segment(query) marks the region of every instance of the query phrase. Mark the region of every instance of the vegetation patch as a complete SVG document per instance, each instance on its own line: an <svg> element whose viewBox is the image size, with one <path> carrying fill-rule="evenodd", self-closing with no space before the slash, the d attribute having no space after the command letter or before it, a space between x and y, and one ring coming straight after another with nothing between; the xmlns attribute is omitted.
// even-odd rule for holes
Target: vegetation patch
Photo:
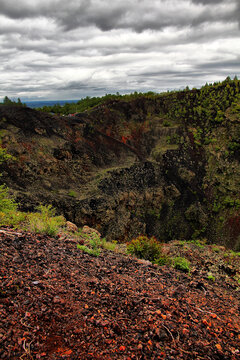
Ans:
<svg viewBox="0 0 240 360"><path fill-rule="evenodd" d="M190 262L185 258L178 256L180 257L176 257L172 260L173 262L173 264L174 268L182 271L188 273L190 272Z"/></svg>
<svg viewBox="0 0 240 360"><path fill-rule="evenodd" d="M54 208L53 209L51 205L45 206L41 205L37 207L37 212L35 213L31 213L27 215L27 222L26 226L28 230L33 232L36 233L46 234L51 236L55 236L59 233L60 229L60 228L64 226L66 221L63 216L56 216L56 212Z"/></svg>
<svg viewBox="0 0 240 360"><path fill-rule="evenodd" d="M139 258L151 261L152 262L156 262L162 255L162 248L161 244L157 241L155 237L147 238L149 237L141 235L131 241L127 246L127 252L132 255L134 255Z"/></svg>
<svg viewBox="0 0 240 360"><path fill-rule="evenodd" d="M70 196L76 198L77 197L77 193L73 190L71 190L68 192L68 196Z"/></svg>
<svg viewBox="0 0 240 360"><path fill-rule="evenodd" d="M0 226L6 225L10 225L14 226L18 224L23 222L26 218L26 214L17 210L18 205L13 198L9 193L9 189L4 185L0 185Z"/></svg>
<svg viewBox="0 0 240 360"><path fill-rule="evenodd" d="M215 276L213 276L213 275L209 273L208 276L208 280L215 282Z"/></svg>
<svg viewBox="0 0 240 360"><path fill-rule="evenodd" d="M94 233L90 234L84 234L84 233L80 231L79 233L81 238L83 238L86 243L86 245L79 244L78 243L77 248L90 255L97 256L99 256L103 248L109 251L116 251L117 245L117 243L108 241L105 238L101 239L101 238L98 234Z"/></svg>
<svg viewBox="0 0 240 360"><path fill-rule="evenodd" d="M87 246L83 245L79 245L78 243L77 248L79 249L83 251L83 252L93 256L99 256L101 251L100 250L99 248L91 248Z"/></svg>

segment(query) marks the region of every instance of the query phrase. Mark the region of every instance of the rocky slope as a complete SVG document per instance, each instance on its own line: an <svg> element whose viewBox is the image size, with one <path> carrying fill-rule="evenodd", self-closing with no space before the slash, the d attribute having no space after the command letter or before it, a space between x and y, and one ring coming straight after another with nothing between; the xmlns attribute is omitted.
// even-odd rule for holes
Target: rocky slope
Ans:
<svg viewBox="0 0 240 360"><path fill-rule="evenodd" d="M31 210L40 202L53 204L65 217L81 226L86 224L95 227L106 237L123 241L141 233L153 235L162 240L198 238L207 237L209 241L223 243L232 248L239 249L240 218L239 179L240 170L239 161L240 149L239 80L228 80L222 83L204 87L199 90L176 92L159 95L140 96L132 100L114 99L81 114L71 117L61 117L53 116L22 107L0 106L0 123L2 144L16 159L4 165L2 181L7 183L23 208Z"/></svg>
<svg viewBox="0 0 240 360"><path fill-rule="evenodd" d="M240 320L239 293L240 255L220 247L175 241L164 245L163 251L169 255L182 255L191 260L191 273L185 273L168 266L157 267L147 261L135 259L120 253L103 250L97 259L79 250L75 244L83 239L67 235L55 238L5 228L0 230L0 262L1 266L0 281L0 359L20 359L107 359L164 359L171 360L176 359L235 360L240 359Z"/></svg>

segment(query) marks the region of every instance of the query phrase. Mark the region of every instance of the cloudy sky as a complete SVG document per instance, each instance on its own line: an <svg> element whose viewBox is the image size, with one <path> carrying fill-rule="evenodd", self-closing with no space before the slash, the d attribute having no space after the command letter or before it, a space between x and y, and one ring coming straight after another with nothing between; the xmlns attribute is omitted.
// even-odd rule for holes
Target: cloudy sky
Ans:
<svg viewBox="0 0 240 360"><path fill-rule="evenodd" d="M62 0L0 0L0 99L6 95L11 98L32 99L78 99L86 96L103 95L107 93L127 93L135 91L162 91L187 87L197 87L209 82L220 81L229 76L240 75L240 0Z"/></svg>

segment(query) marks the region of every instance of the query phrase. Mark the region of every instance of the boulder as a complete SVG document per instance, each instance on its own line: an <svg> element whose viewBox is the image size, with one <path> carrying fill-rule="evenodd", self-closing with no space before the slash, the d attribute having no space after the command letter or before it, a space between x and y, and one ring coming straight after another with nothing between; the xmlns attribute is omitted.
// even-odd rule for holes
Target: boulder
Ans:
<svg viewBox="0 0 240 360"><path fill-rule="evenodd" d="M67 230L71 232L77 232L78 231L78 227L73 223L69 221L67 221L66 224Z"/></svg>
<svg viewBox="0 0 240 360"><path fill-rule="evenodd" d="M100 231L99 233L96 229L95 229L88 227L90 226L85 225L82 230L83 232L84 233L89 235L96 234L100 237L101 237Z"/></svg>

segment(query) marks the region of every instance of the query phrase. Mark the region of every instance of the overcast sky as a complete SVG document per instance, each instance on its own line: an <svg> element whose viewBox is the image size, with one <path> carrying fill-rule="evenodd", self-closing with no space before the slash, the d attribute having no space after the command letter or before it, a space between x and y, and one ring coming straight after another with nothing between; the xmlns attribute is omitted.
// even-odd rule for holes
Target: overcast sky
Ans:
<svg viewBox="0 0 240 360"><path fill-rule="evenodd" d="M79 99L86 96L103 95L107 93L127 93L135 91L154 91L159 92L171 89L200 86L208 82L220 81L229 76L240 75L240 0L63 0L0 0L0 99L6 95L11 98L32 99Z"/></svg>

